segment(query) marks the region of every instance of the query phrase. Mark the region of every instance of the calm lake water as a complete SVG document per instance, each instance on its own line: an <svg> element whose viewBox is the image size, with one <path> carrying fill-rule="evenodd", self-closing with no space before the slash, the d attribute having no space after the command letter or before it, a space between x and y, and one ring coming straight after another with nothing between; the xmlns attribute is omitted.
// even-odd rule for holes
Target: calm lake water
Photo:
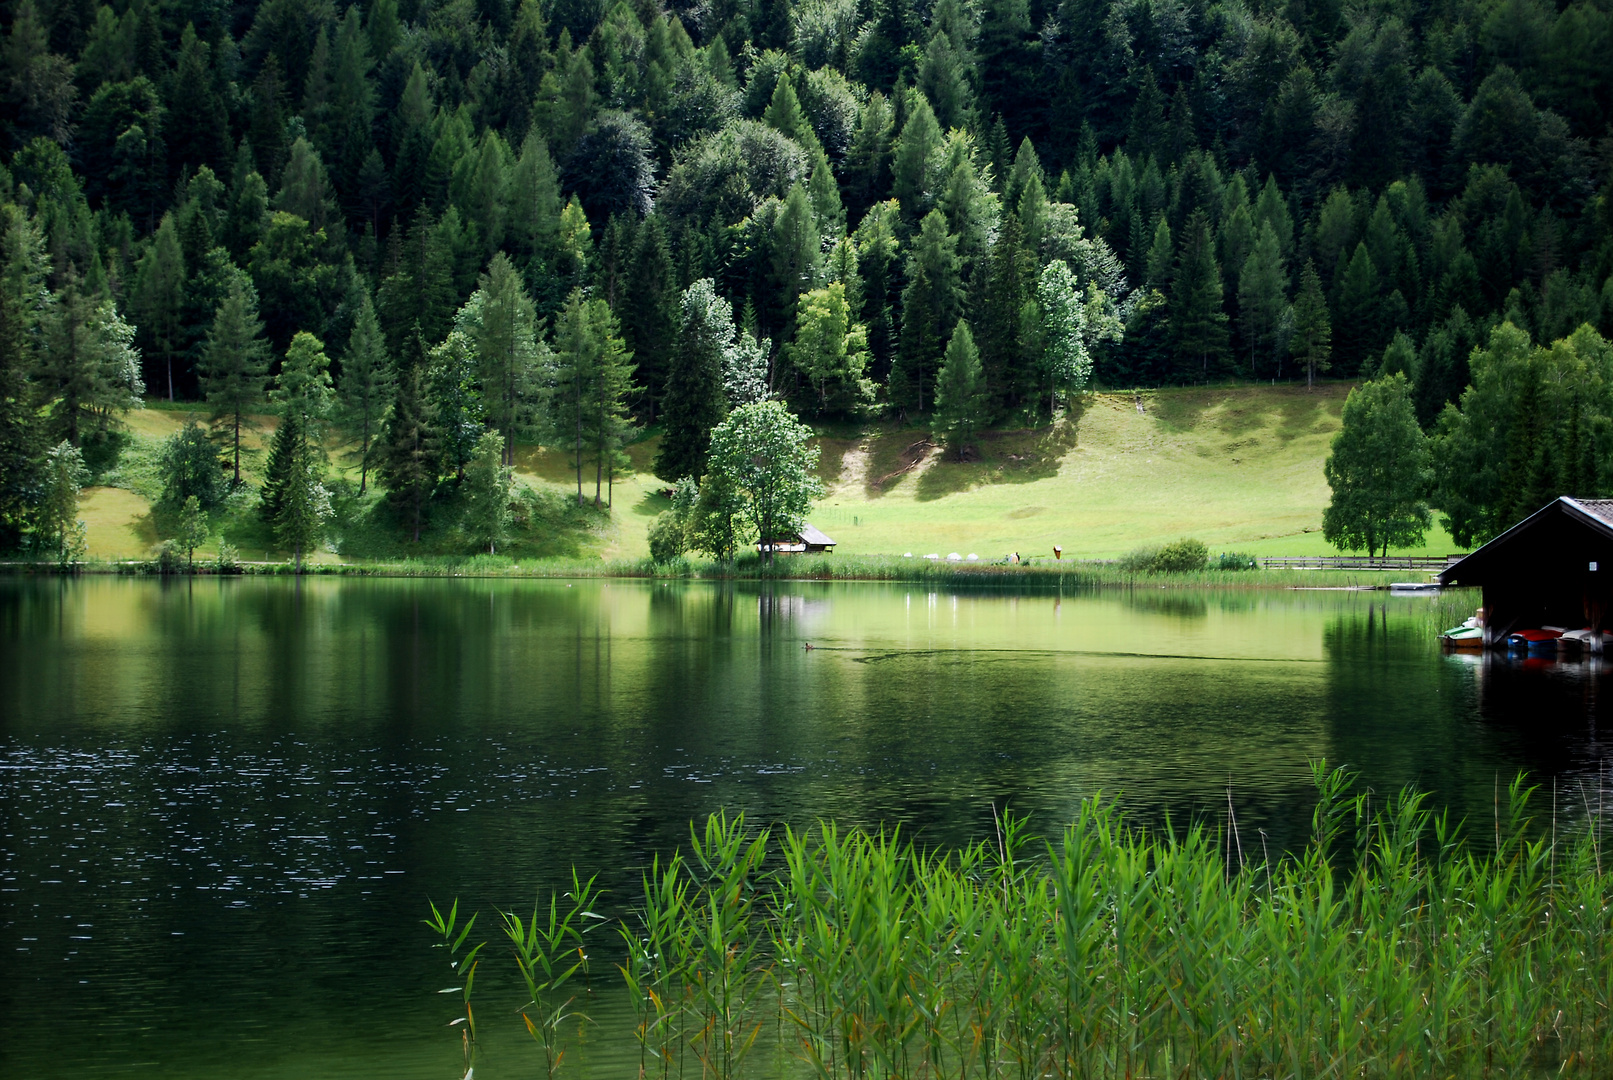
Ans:
<svg viewBox="0 0 1613 1080"><path fill-rule="evenodd" d="M354 580L160 582L95 578L67 582L0 579L0 1061L6 1076L457 1077L439 962L420 923L428 899L459 897L482 910L526 904L576 866L598 873L621 910L650 856L676 848L692 817L726 807L765 822L897 823L929 844L951 844L991 833L994 809L1008 807L1055 831L1083 797L1105 792L1147 820L1224 819L1229 782L1245 844L1262 829L1273 849L1302 835L1310 810L1308 761L1349 763L1379 792L1416 781L1477 824L1489 822L1495 784L1526 768L1578 807L1600 790L1606 679L1587 665L1530 665L1442 655L1429 636L1428 598L1369 593L1261 591L950 592L882 585ZM488 1077L537 1074L517 1035L519 999L494 944L480 989ZM595 1018L573 1060L591 1076L632 1076L636 1062L608 961L595 968Z"/></svg>

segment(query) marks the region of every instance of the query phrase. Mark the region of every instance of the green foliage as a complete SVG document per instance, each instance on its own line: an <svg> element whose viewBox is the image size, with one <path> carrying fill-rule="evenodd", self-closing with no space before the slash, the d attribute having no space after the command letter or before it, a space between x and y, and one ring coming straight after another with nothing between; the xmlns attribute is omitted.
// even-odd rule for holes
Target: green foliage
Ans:
<svg viewBox="0 0 1613 1080"><path fill-rule="evenodd" d="M734 340L731 306L717 295L712 280L704 279L691 284L682 296L677 346L669 366L662 407L663 436L654 467L655 475L670 484L686 477L699 478L705 474L710 434L726 410L723 389L725 359Z"/></svg>
<svg viewBox="0 0 1613 1080"><path fill-rule="evenodd" d="M187 568L194 569L194 550L204 543L210 534L210 524L203 508L197 496L189 495L185 499L180 511L178 526L174 541L177 546L185 550L187 559Z"/></svg>
<svg viewBox="0 0 1613 1080"><path fill-rule="evenodd" d="M504 464L504 441L497 432L487 432L481 437L466 469L464 484L465 509L461 527L477 546L485 545L489 554L496 554L497 546L508 536L513 480L513 471Z"/></svg>
<svg viewBox="0 0 1613 1080"><path fill-rule="evenodd" d="M198 424L193 419L163 443L159 464L162 484L161 505L172 508L181 508L191 499L196 499L204 512L216 508L227 494L227 488L216 449Z"/></svg>
<svg viewBox="0 0 1613 1080"><path fill-rule="evenodd" d="M1196 539L1185 538L1157 547L1146 547L1133 550L1118 561L1119 568L1128 573L1154 574L1165 573L1195 573L1204 570L1209 562L1209 554L1206 545ZM1231 569L1247 568L1247 563L1241 563ZM1229 569L1223 565L1216 565L1213 569Z"/></svg>
<svg viewBox="0 0 1613 1080"><path fill-rule="evenodd" d="M88 477L81 451L64 439L46 453L44 465L44 484L39 506L36 533L39 549L66 567L82 559L85 552L85 525L77 516L80 492Z"/></svg>
<svg viewBox="0 0 1613 1080"><path fill-rule="evenodd" d="M1425 500L1430 481L1430 450L1416 419L1407 378L1399 373L1370 382L1350 392L1343 410L1343 428L1335 438L1323 471L1332 490L1332 500L1323 515L1323 537L1340 549L1387 553L1388 546L1420 546L1431 519Z"/></svg>
<svg viewBox="0 0 1613 1080"><path fill-rule="evenodd" d="M212 412L213 423L227 432L231 443L235 485L241 482L241 435L253 425L248 411L262 403L269 364L268 345L262 338L263 325L257 318L256 299L248 282L237 275L231 282L229 291L216 313L202 353L201 370L203 389Z"/></svg>
<svg viewBox="0 0 1613 1080"><path fill-rule="evenodd" d="M967 321L960 319L953 331L937 381L935 409L932 428L935 436L961 459L986 419L988 401L980 357Z"/></svg>
<svg viewBox="0 0 1613 1080"><path fill-rule="evenodd" d="M708 480L702 485L703 501L708 488L721 493L721 501L712 507L712 512L727 518L727 529L735 529L735 519L743 519L747 532L764 545L798 531L822 489L815 473L819 452L810 442L811 431L797 421L779 401L765 401L736 408L711 434Z"/></svg>
<svg viewBox="0 0 1613 1080"><path fill-rule="evenodd" d="M1606 432L1613 429L1613 346L1588 326L1548 346L1533 346L1526 331L1504 322L1491 332L1488 343L1471 354L1472 384L1462 395L1459 407L1446 405L1433 440L1433 464L1437 482L1433 500L1443 513L1443 523L1458 544L1483 543L1559 495L1597 498L1612 471Z"/></svg>
<svg viewBox="0 0 1613 1080"><path fill-rule="evenodd" d="M794 338L786 350L790 361L809 383L817 398L817 412L821 415L830 411L854 412L871 403L875 389L864 373L868 362L866 329L854 321L843 283L835 282L800 297Z"/></svg>

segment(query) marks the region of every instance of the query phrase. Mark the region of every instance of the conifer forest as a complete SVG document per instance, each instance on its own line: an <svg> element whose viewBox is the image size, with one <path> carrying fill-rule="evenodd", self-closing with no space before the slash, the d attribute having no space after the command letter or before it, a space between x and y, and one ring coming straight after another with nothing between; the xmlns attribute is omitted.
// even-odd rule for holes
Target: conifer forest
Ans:
<svg viewBox="0 0 1613 1080"><path fill-rule="evenodd" d="M466 508L483 549L510 527L509 476L518 443L563 448L575 469L578 500L596 503L638 432L660 435L653 471L669 486L706 479L720 425L799 448L799 427L879 415L927 428L960 453L982 427L1053 423L1086 388L1403 377L1433 455L1432 499L1460 543L1488 537L1552 494L1599 495L1613 475L1613 3L1603 0L698 0L236 0L6 0L0 31L0 546L71 547L72 514L59 497L96 469L127 410L145 401L203 402L211 424L188 429L164 451L172 508L209 510L243 483L243 436L272 414L274 443L249 463L265 519L298 559L329 514L338 466L403 542L419 538L444 498ZM679 496L730 522L720 482ZM811 506L812 483L795 476L791 506ZM729 527L713 551L746 542Z"/></svg>

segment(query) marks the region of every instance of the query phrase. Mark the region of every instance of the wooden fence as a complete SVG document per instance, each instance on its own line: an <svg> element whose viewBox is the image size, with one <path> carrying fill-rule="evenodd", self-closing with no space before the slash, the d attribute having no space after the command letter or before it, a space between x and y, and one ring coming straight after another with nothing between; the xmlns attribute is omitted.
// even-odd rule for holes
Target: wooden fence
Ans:
<svg viewBox="0 0 1613 1080"><path fill-rule="evenodd" d="M1264 569L1354 570L1405 570L1439 572L1466 556L1463 552L1439 556L1392 556L1384 557L1321 555L1300 557L1266 557L1259 560Z"/></svg>

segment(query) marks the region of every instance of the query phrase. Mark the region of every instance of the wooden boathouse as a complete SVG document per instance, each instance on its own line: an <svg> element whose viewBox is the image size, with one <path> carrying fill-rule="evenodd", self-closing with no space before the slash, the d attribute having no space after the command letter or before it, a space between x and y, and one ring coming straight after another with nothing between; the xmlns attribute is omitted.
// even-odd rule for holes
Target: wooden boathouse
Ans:
<svg viewBox="0 0 1613 1080"><path fill-rule="evenodd" d="M1437 578L1442 586L1480 587L1483 594L1485 646L1500 646L1515 631L1552 625L1603 630L1613 607L1613 500L1581 500L1562 496L1450 566Z"/></svg>
<svg viewBox="0 0 1613 1080"><path fill-rule="evenodd" d="M756 544L759 553L773 552L779 554L814 553L832 553L837 542L809 523L804 523L800 531L768 541Z"/></svg>

